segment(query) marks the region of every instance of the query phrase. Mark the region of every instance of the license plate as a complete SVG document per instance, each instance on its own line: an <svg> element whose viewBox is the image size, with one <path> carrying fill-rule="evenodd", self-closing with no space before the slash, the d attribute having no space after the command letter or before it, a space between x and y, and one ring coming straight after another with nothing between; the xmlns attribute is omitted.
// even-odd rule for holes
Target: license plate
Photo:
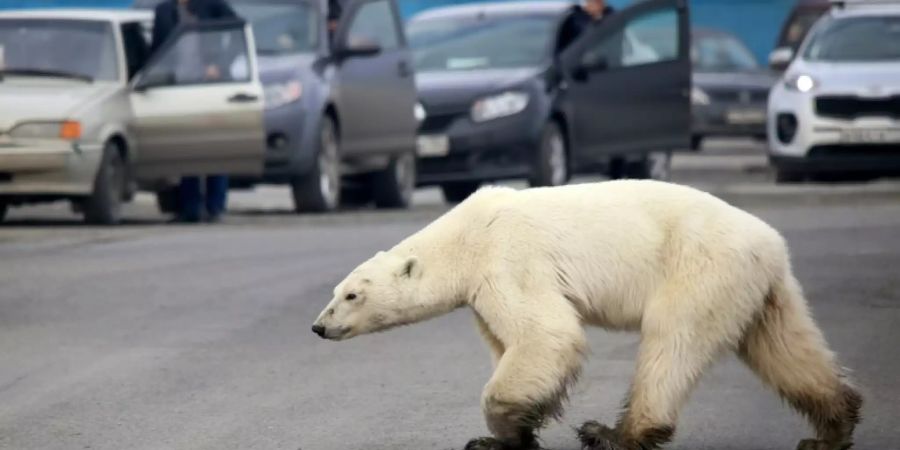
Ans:
<svg viewBox="0 0 900 450"><path fill-rule="evenodd" d="M450 146L448 135L428 135L426 136L419 136L417 139L417 152L420 157L441 157L449 154Z"/></svg>
<svg viewBox="0 0 900 450"><path fill-rule="evenodd" d="M737 110L731 110L726 113L726 119L728 123L741 125L748 124L763 124L766 120L766 115L765 111L758 109L741 109Z"/></svg>
<svg viewBox="0 0 900 450"><path fill-rule="evenodd" d="M896 143L900 142L900 129L850 129L841 131L841 141L847 143Z"/></svg>

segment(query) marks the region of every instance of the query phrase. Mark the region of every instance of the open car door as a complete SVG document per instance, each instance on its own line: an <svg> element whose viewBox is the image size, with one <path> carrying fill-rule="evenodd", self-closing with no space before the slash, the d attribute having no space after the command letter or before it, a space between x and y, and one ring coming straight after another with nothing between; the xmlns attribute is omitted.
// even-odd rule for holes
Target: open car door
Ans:
<svg viewBox="0 0 900 450"><path fill-rule="evenodd" d="M691 77L689 17L685 0L646 0L615 13L589 29L564 51L561 57L566 77L564 98L572 112L572 127L575 140L582 149L582 158L602 160L611 155L645 154L651 151L664 151L689 148L691 110L690 99Z"/></svg>
<svg viewBox="0 0 900 450"><path fill-rule="evenodd" d="M223 22L201 23L180 28L163 44L133 81L130 96L133 118L132 128L137 142L138 152L135 162L136 175L142 180L187 175L227 174L240 175L261 175L264 165L265 137L262 87L259 81L253 36L249 25L241 20Z"/></svg>

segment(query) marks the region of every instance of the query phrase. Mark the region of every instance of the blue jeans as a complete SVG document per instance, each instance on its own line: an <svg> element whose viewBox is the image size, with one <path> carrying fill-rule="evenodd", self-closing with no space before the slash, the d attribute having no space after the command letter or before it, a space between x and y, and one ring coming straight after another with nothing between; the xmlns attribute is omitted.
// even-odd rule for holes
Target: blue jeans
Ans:
<svg viewBox="0 0 900 450"><path fill-rule="evenodd" d="M202 217L204 206L206 214L210 217L217 217L224 213L226 208L229 182L227 176L220 175L205 176L205 194L201 185L201 177L182 177L179 187L179 193L181 210L180 215L183 219L191 221L199 221Z"/></svg>

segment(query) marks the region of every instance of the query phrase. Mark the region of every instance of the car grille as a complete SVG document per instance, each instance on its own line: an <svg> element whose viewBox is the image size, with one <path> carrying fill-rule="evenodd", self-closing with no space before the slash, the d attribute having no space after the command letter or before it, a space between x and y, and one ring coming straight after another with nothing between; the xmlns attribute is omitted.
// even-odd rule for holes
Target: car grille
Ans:
<svg viewBox="0 0 900 450"><path fill-rule="evenodd" d="M849 145L822 145L814 146L810 149L809 156L814 157L869 157L873 158L884 157L896 158L900 157L900 145L894 144L851 144Z"/></svg>
<svg viewBox="0 0 900 450"><path fill-rule="evenodd" d="M900 118L900 96L887 97L881 98L863 98L852 96L821 96L816 98L816 111L818 115L825 117L831 117L845 119L851 119L859 117L887 117Z"/></svg>
<svg viewBox="0 0 900 450"><path fill-rule="evenodd" d="M768 97L768 90L754 89L704 89L713 101L717 102L734 103L757 103L766 102Z"/></svg>

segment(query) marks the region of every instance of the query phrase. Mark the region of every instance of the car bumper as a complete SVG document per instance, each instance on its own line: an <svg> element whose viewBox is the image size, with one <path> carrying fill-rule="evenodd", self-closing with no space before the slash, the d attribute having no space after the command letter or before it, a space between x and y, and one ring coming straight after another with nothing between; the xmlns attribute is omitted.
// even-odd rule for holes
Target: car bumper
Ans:
<svg viewBox="0 0 900 450"><path fill-rule="evenodd" d="M733 103L713 103L709 105L693 105L693 121L692 126L694 135L707 136L747 136L754 137L766 135L766 103L743 103L735 102Z"/></svg>
<svg viewBox="0 0 900 450"><path fill-rule="evenodd" d="M423 155L420 148L417 183L421 186L434 185L450 182L471 181L489 181L527 177L530 172L530 160L540 142L542 122L526 111L515 116L497 119L483 123L475 123L465 114L458 114L452 117L436 118L430 117L419 131L420 137L446 136L449 142L449 151L446 155L436 156ZM440 126L433 126L428 123L440 123Z"/></svg>
<svg viewBox="0 0 900 450"><path fill-rule="evenodd" d="M101 144L54 143L14 143L0 144L0 195L6 196L17 195L87 195L91 193L97 169L101 159L103 148Z"/></svg>
<svg viewBox="0 0 900 450"><path fill-rule="evenodd" d="M850 172L861 171L894 172L900 168L900 120L878 117L850 119L841 119L821 116L816 113L814 95L791 92L778 87L773 93L768 112L768 132L770 160L776 167L814 172ZM794 133L785 133L783 128L779 130L779 121L788 120L796 123ZM874 130L878 136L886 136L884 142L873 142L866 138Z"/></svg>

